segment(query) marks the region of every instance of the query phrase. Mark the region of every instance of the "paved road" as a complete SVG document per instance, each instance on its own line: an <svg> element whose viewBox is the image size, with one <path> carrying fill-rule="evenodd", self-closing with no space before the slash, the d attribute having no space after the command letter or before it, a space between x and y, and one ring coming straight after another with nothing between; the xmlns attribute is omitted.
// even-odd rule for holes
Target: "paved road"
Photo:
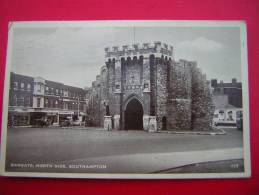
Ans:
<svg viewBox="0 0 259 195"><path fill-rule="evenodd" d="M235 129L223 129L228 133L225 135L185 135L177 134L155 133L149 133L142 131L118 131L88 130L48 128L14 128L8 130L7 151L7 162L10 163L28 162L33 163L49 163L72 162L76 159L98 159L113 156L123 156L128 155L132 156L136 155L147 154L151 156L155 154L195 151L199 152L204 151L225 149L242 148L243 144L242 139L242 132Z"/></svg>

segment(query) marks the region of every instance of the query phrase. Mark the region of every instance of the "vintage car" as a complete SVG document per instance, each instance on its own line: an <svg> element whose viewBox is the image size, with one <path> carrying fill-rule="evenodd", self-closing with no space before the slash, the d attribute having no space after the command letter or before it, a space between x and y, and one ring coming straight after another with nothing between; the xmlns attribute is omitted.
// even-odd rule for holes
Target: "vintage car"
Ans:
<svg viewBox="0 0 259 195"><path fill-rule="evenodd" d="M61 127L68 127L72 125L70 120L67 119L67 120L62 121L60 124Z"/></svg>
<svg viewBox="0 0 259 195"><path fill-rule="evenodd" d="M80 121L80 120L76 120L72 122L72 125L75 126L81 126L83 122Z"/></svg>
<svg viewBox="0 0 259 195"><path fill-rule="evenodd" d="M42 119L35 119L34 123L35 127L48 127L50 125L49 121Z"/></svg>

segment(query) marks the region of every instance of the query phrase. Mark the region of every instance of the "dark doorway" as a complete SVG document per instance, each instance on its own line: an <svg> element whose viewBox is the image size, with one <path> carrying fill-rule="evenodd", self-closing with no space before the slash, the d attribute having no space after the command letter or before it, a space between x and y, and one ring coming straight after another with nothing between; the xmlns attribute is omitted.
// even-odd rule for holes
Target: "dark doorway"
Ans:
<svg viewBox="0 0 259 195"><path fill-rule="evenodd" d="M165 116L162 118L162 130L166 130L167 128L167 120Z"/></svg>
<svg viewBox="0 0 259 195"><path fill-rule="evenodd" d="M143 109L141 103L136 99L132 99L128 104L126 108L125 115L125 129L128 130L142 130L143 128Z"/></svg>

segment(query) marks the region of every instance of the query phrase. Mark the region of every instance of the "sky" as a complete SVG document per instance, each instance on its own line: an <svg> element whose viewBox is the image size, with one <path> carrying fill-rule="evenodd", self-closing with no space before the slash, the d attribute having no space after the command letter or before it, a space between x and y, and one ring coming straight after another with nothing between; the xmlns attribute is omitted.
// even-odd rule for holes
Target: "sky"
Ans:
<svg viewBox="0 0 259 195"><path fill-rule="evenodd" d="M90 87L92 82L100 72L101 66L105 65L104 52L105 47L117 46L134 43L134 27L57 27L36 28L30 27L20 27L14 29L11 62L12 60L11 70L16 73L22 74L35 77L39 76L46 79L78 87ZM240 81L241 77L240 31L239 27L135 27L135 43L141 43L159 41L172 45L174 48L174 60L184 59L193 61L197 61L198 67L207 75L207 79L215 78L229 83L233 77Z"/></svg>

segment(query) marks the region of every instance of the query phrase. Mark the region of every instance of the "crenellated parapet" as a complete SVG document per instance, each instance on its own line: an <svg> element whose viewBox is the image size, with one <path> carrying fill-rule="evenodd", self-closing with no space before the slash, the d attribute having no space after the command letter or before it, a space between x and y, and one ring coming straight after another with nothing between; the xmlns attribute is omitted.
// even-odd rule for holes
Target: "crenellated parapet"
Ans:
<svg viewBox="0 0 259 195"><path fill-rule="evenodd" d="M138 44L118 46L108 47L105 48L105 57L107 62L110 59L115 59L124 57L124 58L136 56L148 56L152 54L157 55L164 56L173 57L173 47L170 45L156 41L157 42L149 43Z"/></svg>

